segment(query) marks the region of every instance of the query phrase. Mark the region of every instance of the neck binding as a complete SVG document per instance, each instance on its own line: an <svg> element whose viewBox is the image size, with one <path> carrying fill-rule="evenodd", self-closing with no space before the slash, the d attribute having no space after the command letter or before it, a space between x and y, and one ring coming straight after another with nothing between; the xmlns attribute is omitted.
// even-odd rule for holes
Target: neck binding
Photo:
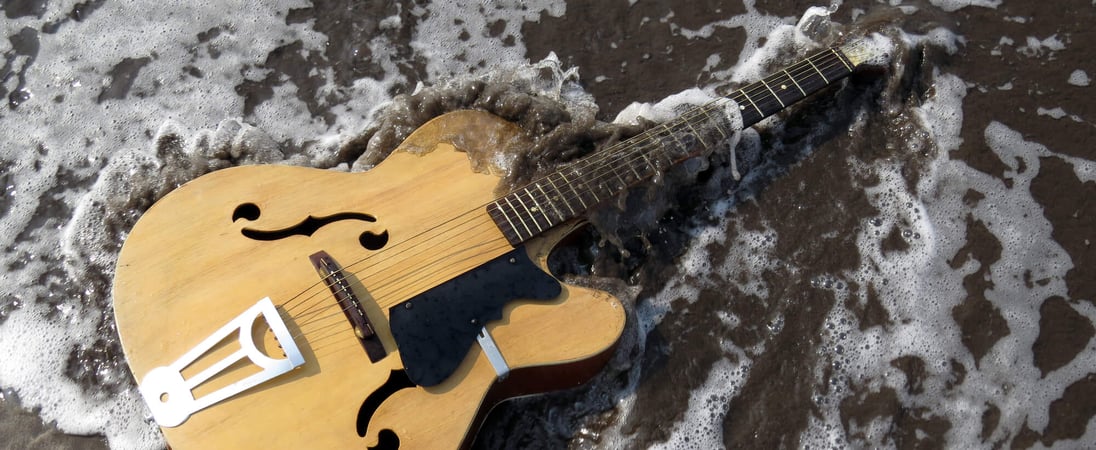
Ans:
<svg viewBox="0 0 1096 450"><path fill-rule="evenodd" d="M830 48L813 54L802 61L743 88L724 99L691 109L679 117L610 147L599 153L567 165L488 204L487 211L511 245L515 246L616 196L629 187L654 176L674 164L695 156L705 154L743 128L752 125L821 89L848 76L855 65L837 48ZM727 108L738 108L737 113Z"/></svg>

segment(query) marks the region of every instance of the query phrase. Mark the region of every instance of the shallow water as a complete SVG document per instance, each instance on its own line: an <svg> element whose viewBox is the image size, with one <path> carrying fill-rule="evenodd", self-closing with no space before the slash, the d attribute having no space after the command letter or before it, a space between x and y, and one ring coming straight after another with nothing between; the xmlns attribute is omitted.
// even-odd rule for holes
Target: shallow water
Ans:
<svg viewBox="0 0 1096 450"><path fill-rule="evenodd" d="M118 248L140 212L173 187L206 172L231 165L273 162L346 170L368 170L419 123L444 110L472 106L502 114L537 136L538 146L495 161L516 183L639 129L609 125L651 109L628 104L659 101L693 87L724 93L847 33L879 32L897 45L892 63L881 70L860 74L743 133L737 151L744 178L735 180L726 150L670 171L653 188L642 188L591 216L592 226L561 251L555 266L574 282L607 288L633 307L629 329L609 367L584 389L503 404L488 420L476 445L485 448L913 447L1094 446L1096 277L1093 139L1091 30L1096 7L1087 2L931 1L834 1L829 26L793 27L808 9L799 2L726 1L674 6L667 2L406 2L378 5L225 2L179 6L105 1L4 3L0 44L0 182L0 262L0 387L5 388L0 430L11 449L30 446L156 448L163 445L125 367L111 316L110 281Z"/></svg>

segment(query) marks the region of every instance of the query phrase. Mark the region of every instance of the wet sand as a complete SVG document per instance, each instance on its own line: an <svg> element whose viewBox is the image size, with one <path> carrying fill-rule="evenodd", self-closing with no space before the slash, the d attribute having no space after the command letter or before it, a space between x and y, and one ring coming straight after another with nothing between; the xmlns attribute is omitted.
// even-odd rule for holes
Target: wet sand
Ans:
<svg viewBox="0 0 1096 450"><path fill-rule="evenodd" d="M18 404L18 399L9 393L0 402L0 437L2 441L0 448L7 450L15 450L19 449L36 450L84 449L88 450L108 448L104 438L97 436L75 436L62 433L51 426L43 423L40 417L33 412L22 409Z"/></svg>
<svg viewBox="0 0 1096 450"><path fill-rule="evenodd" d="M724 289L706 289L685 315L669 317L648 337L644 374L636 394L639 414L624 426L638 449L664 439L670 425L681 418L691 391L699 386L721 353L712 335L725 337L743 348L765 342L742 389L731 402L722 422L726 447L782 448L798 446L799 435L817 409L811 398L827 388L817 385L813 371L832 349L821 348L826 312L834 307L835 297L812 286L814 276L848 270L860 262L852 232L822 239L786 240L777 245L776 257L806 270L800 273L776 271L761 276L770 289L767 299L744 295L729 285L731 304ZM963 143L950 157L1006 181L1008 166L988 149L981 133L991 121L1001 122L1058 153L1094 160L1092 106L1086 89L1065 82L1077 67L1093 72L1093 50L1081 44L1093 35L1086 25L1096 14L1087 2L1003 4L995 10L971 7L947 14L925 4L911 16L872 8L871 2L845 2L835 20L850 24L849 12L859 6L912 32L925 32L939 24L963 36L967 41L953 56L931 49L912 57L904 86L911 101L923 96L933 70L952 72L973 85L964 100ZM590 85L608 117L630 100L653 100L696 84L706 56L722 46L741 45L742 37L731 32L698 41L666 34L657 24L637 25L641 16L663 17L670 8L645 1L630 9L603 11L594 2L583 8L573 4L566 17L526 25L531 57L551 51L583 68L585 77L605 76L613 80ZM860 186L869 184L844 162L851 155L864 162L885 158L906 158L903 173L912 185L922 171L920 157L879 148L887 141L902 138L884 130L861 134L831 136L816 142L817 149L736 212L744 229L762 229L762 222L782 236L822 236L829 230L854 230L878 212L864 201ZM1068 274L1069 298L1029 299L1041 304L1040 335L1034 346L1035 363L1045 374L1070 362L1091 341L1094 326L1067 304L1093 301L1094 219L1091 201L1096 185L1079 181L1067 162L1046 157L1032 185L1032 194L1043 206L1057 239L1076 264ZM952 424L928 410L903 405L898 392L851 383L852 394L839 405L846 432L856 437L848 425L882 419L892 424L888 438L898 447L939 447ZM963 333L963 343L978 360L1009 331L1000 311L986 300L984 274L981 270L966 277L967 300L951 312ZM1051 408L1049 424L1042 435L1027 428L1010 443L1015 448L1026 448L1038 441L1045 445L1082 436L1095 410L1092 375L1073 384ZM967 220L968 244L953 259L954 268L973 258L986 269L1000 258L1001 246L979 221ZM1063 36L1074 44L1062 51L1033 57L1005 48L999 56L992 53L1001 36ZM870 289L855 309L862 329L890 324L891 318ZM812 121L849 120L822 108L809 106L785 118L787 131L771 139L788 139L794 128L811 126ZM908 379L907 393L918 394L927 362L914 356L889 362ZM486 448L506 441L516 420L503 417L528 404L497 414L495 428L484 433L495 438ZM651 294L676 274L657 265L640 282ZM1080 122L1031 114L1045 105L1055 105L1087 119ZM882 238L884 251L903 252L910 246L897 228ZM716 312L730 308L748 326L729 331L716 317ZM999 410L993 404L981 418L984 437L993 434ZM758 5L778 15L797 15L797 3ZM957 385L962 382L967 368L953 359L949 363ZM783 331L774 333L763 326L778 314L784 317ZM621 52L605 53L595 51L606 42L624 42ZM677 18L706 13L674 7ZM673 54L649 58L653 50L673 47ZM550 34L552 29L588 30L560 36ZM683 205L682 209L698 216L702 205ZM1029 23L1010 22L1004 17L1029 17ZM978 203L980 194L972 191L966 201ZM1011 82L1011 91L995 89Z"/></svg>

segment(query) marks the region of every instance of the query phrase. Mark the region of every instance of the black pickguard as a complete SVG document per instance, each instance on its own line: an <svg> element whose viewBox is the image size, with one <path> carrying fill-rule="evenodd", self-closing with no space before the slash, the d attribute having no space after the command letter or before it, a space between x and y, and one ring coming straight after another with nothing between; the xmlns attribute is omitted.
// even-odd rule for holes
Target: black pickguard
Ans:
<svg viewBox="0 0 1096 450"><path fill-rule="evenodd" d="M490 321L501 319L504 305L514 299L547 300L556 298L563 291L557 280L534 265L522 246L511 252L431 289L390 309L390 325L401 355L409 379L418 386L432 386L440 383L450 376L467 354L482 327Z"/></svg>

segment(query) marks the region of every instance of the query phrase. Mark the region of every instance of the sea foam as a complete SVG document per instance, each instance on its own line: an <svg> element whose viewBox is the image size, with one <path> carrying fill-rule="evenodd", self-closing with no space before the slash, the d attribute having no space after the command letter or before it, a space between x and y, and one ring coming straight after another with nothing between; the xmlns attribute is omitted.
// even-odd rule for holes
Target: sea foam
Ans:
<svg viewBox="0 0 1096 450"><path fill-rule="evenodd" d="M248 1L178 3L108 2L93 7L73 1L49 2L42 14L7 20L5 29L23 30L19 43L34 55L15 54L15 68L21 71L21 103L0 113L0 166L4 183L0 206L0 260L7 269L0 287L0 355L0 387L16 392L25 408L36 408L43 420L73 434L103 434L114 448L162 448L165 443L132 385L116 346L109 305L109 282L119 245L139 212L173 187L210 170L241 163L283 163L333 168L337 151L356 136L405 80L383 35L368 43L382 72L378 77L363 77L346 86L336 85L333 72L320 66L309 74L321 83L315 99L302 99L302 92L292 82L274 82L268 99L257 104L246 120L242 118L245 100L235 89L248 82L259 82L278 69L265 66L272 51L298 41L301 54L321 54L330 37L314 29L315 22L286 23L292 9L312 6L307 2L282 2L277 5ZM429 83L450 75L525 63L520 26L542 14L563 14L563 2L498 4L483 11L436 1L425 10L411 12L425 18L416 29L412 45L426 61ZM501 36L473 34L466 40L456 39L463 29L484 30L488 21L504 25ZM331 123L311 114L304 100L317 102L333 112ZM395 16L381 19L379 27L409 26ZM455 46L473 53L464 63L453 60ZM12 51L8 40L1 40L0 53ZM16 78L3 81L11 91ZM453 23L463 17L468 26Z"/></svg>

